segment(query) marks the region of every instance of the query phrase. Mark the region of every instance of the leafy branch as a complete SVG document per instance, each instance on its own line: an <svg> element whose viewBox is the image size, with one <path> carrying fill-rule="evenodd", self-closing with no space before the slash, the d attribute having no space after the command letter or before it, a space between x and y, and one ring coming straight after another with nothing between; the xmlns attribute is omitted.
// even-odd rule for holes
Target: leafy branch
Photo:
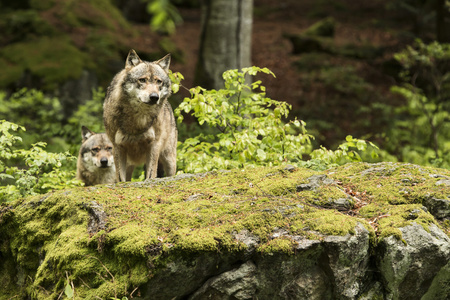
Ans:
<svg viewBox="0 0 450 300"><path fill-rule="evenodd" d="M77 159L68 153L53 153L45 151L46 143L40 142L33 144L30 149L15 149L15 145L23 140L10 131L26 130L25 128L16 124L4 120L0 120L0 131L1 135L0 140L0 202L11 201L21 197L43 193L56 189L61 189L73 186L80 185L80 182L74 179L75 171L65 171L61 169L63 162L66 162Z"/></svg>
<svg viewBox="0 0 450 300"><path fill-rule="evenodd" d="M440 44L436 42L426 44L419 40L417 40L414 45L408 47L394 56L397 61L402 65L403 70L400 74L402 81L401 85L392 86L391 91L400 95L406 100L406 104L402 108L404 113L410 120L407 129L411 136L408 142L425 140L428 146L418 147L415 145L410 144L420 156L428 158L435 161L445 161L450 154L450 146L446 141L448 138L448 124L450 120L449 106L450 94L450 72L448 71L450 66L450 44ZM429 146L433 150L433 157L426 153Z"/></svg>
<svg viewBox="0 0 450 300"><path fill-rule="evenodd" d="M276 77L268 68L251 67L240 70L229 70L223 73L224 88L217 90L207 90L201 87L190 88L190 97L185 99L174 111L179 123L183 122L184 114L190 114L196 118L200 126L206 126L211 131L207 134L204 132L178 143L178 169L182 172L202 172L217 169L226 169L277 165L288 162L292 164L304 165L304 158L311 154L312 150L311 142L314 137L307 133L304 122L296 119L287 120L291 107L288 103L271 99L266 96L266 90L260 80L250 83L246 83L246 77L262 73ZM378 149L371 143L349 137L346 143L342 144L337 151L332 151L322 148L312 154L315 160L321 160L322 164L311 164L312 167L323 168L330 165L347 161L362 160L357 151L365 151L370 146L374 151ZM348 149L355 146L355 150Z"/></svg>

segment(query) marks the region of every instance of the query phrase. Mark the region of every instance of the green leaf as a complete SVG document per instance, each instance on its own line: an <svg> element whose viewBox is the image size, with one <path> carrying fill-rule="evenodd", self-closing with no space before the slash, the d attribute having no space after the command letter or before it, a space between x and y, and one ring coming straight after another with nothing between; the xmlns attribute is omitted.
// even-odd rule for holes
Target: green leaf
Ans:
<svg viewBox="0 0 450 300"><path fill-rule="evenodd" d="M179 84L172 84L172 91L174 94L178 92L179 90Z"/></svg>
<svg viewBox="0 0 450 300"><path fill-rule="evenodd" d="M257 157L260 161L264 161L265 160L267 156L265 151L261 149L258 149L257 152Z"/></svg>
<svg viewBox="0 0 450 300"><path fill-rule="evenodd" d="M67 282L67 283L65 287L65 291L64 291L66 296L70 299L72 299L74 295L74 291L71 286L70 283L71 282Z"/></svg>
<svg viewBox="0 0 450 300"><path fill-rule="evenodd" d="M358 150L363 151L367 149L367 145L365 141L363 140L358 140L356 145Z"/></svg>

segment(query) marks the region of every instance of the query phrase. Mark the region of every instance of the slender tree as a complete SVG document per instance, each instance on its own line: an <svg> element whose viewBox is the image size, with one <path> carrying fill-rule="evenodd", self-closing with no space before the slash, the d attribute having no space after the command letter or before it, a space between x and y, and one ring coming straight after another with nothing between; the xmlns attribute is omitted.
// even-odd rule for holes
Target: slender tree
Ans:
<svg viewBox="0 0 450 300"><path fill-rule="evenodd" d="M202 31L201 35L199 55L195 76L195 84L210 89L217 89L221 88L223 84L222 73L229 69L239 69L251 66L251 37L253 18L253 0L202 0Z"/></svg>

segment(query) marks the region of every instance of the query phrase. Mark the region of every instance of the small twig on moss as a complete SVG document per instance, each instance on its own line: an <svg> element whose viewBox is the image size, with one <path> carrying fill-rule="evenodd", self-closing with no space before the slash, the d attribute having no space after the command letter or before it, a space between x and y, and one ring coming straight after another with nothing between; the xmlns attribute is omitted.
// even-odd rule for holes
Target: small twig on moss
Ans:
<svg viewBox="0 0 450 300"><path fill-rule="evenodd" d="M47 295L50 295L50 293L43 287L39 285L37 287L41 290Z"/></svg>
<svg viewBox="0 0 450 300"><path fill-rule="evenodd" d="M99 277L105 281L107 281L107 278L106 278L101 274L99 272L95 272Z"/></svg>
<svg viewBox="0 0 450 300"><path fill-rule="evenodd" d="M140 287L136 287L130 294L130 298L133 298L133 295L132 297L133 293Z"/></svg>
<svg viewBox="0 0 450 300"><path fill-rule="evenodd" d="M90 289L92 288L80 277L77 278L80 279L84 285Z"/></svg>
<svg viewBox="0 0 450 300"><path fill-rule="evenodd" d="M249 184L251 188L252 187L254 186L260 191L261 191L264 196L271 198L277 198L277 197L268 193L263 190L255 183L250 182ZM250 181L247 177L246 179Z"/></svg>
<svg viewBox="0 0 450 300"><path fill-rule="evenodd" d="M116 288L115 279L111 272L109 270L101 261L101 260L96 257L90 255L86 255L86 257L96 259L103 267L111 277L112 278L112 282L114 287L114 297L116 300L117 296L117 293ZM102 279L106 281L106 280L101 274L97 273Z"/></svg>
<svg viewBox="0 0 450 300"><path fill-rule="evenodd" d="M101 260L96 257L88 255L86 255L86 257L96 259L102 266L107 272L111 277L114 284L115 279L111 272L109 270L101 261Z"/></svg>
<svg viewBox="0 0 450 300"><path fill-rule="evenodd" d="M61 299L62 296L64 292L64 288L59 295L57 299L57 300ZM11 297L10 299L12 299Z"/></svg>

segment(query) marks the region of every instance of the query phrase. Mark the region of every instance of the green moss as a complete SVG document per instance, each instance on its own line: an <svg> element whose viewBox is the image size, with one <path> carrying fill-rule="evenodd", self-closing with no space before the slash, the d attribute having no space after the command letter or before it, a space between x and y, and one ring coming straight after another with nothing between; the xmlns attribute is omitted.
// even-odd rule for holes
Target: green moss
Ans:
<svg viewBox="0 0 450 300"><path fill-rule="evenodd" d="M296 244L296 242L286 237L280 237L282 238L278 238L268 241L269 242L263 244L258 247L257 251L263 254L264 255L272 255L275 253L282 253L291 255L294 254L294 247Z"/></svg>
<svg viewBox="0 0 450 300"><path fill-rule="evenodd" d="M370 219L384 214L386 207L377 203L370 203L366 205L359 210L359 213L363 218Z"/></svg>
<svg viewBox="0 0 450 300"><path fill-rule="evenodd" d="M393 163L368 164L366 163L357 163L355 164L349 164L330 171L330 176L344 183L344 185L349 184L355 189L360 192L366 192L378 202L393 204L404 204L423 203L423 200L432 197L443 199L447 196L448 190L443 186L434 185L440 178L431 175L436 174L436 169L409 164ZM439 169L439 174L443 175L450 176L450 170Z"/></svg>
<svg viewBox="0 0 450 300"><path fill-rule="evenodd" d="M335 179L336 183L319 186L314 190L297 192L297 186L307 182L312 175L321 173L299 168L289 172L280 167L210 173L204 176L174 180L157 180L152 183L129 183L91 188L78 188L23 200L12 204L13 209L0 211L0 249L2 256L19 262L17 268L0 261L0 278L11 285L15 284L6 274L19 278L33 298L40 299L50 296L56 298L63 290L68 278L74 283L79 299L99 297L103 298L128 296L134 288L146 282L166 265L181 254L189 256L197 253L241 253L247 246L234 238L234 234L245 229L258 239L257 252L267 255L278 253L293 255L296 244L294 236L317 240L325 236L354 234L358 221L370 231L372 246L375 242L375 231L368 222L374 222L378 239L393 235L401 240L401 228L415 222L427 229L430 223L437 223L431 215L422 209L421 199L429 193L436 196L448 193L443 187L434 185L435 179L428 175L436 169L427 170L399 164L371 165L351 164L328 172L328 176ZM346 196L345 188L350 188L355 192L366 192L357 217L349 216L347 211L342 212L317 206ZM105 228L96 233L88 233L89 210L92 200L101 205L107 216ZM397 190L408 188L410 197L399 194ZM12 287L17 295L25 289L18 290ZM394 201L395 197L403 201Z"/></svg>
<svg viewBox="0 0 450 300"><path fill-rule="evenodd" d="M379 239L393 235L401 240L401 232L399 228L409 225L414 221L427 229L430 223L438 223L431 214L424 211L421 205L426 204L426 200L433 198L446 199L449 193L448 187L435 184L441 176L450 176L449 170L418 166L410 164L390 163L369 164L365 163L358 163L342 166L328 172L329 176L342 183L343 187L348 189L355 193L364 194L365 205L359 211L361 216L375 222Z"/></svg>
<svg viewBox="0 0 450 300"><path fill-rule="evenodd" d="M310 26L304 33L305 35L310 36L316 36L333 37L335 32L336 22L334 18L332 17L328 17L317 22Z"/></svg>
<svg viewBox="0 0 450 300"><path fill-rule="evenodd" d="M446 219L446 220L439 222L443 229L445 233L449 236L450 236L450 220Z"/></svg>
<svg viewBox="0 0 450 300"><path fill-rule="evenodd" d="M49 9L55 5L56 0L29 0L30 7L37 10L45 10Z"/></svg>
<svg viewBox="0 0 450 300"><path fill-rule="evenodd" d="M124 258L136 257L136 253L129 250L125 243L118 243L119 260L110 253L103 255L91 240L87 231L88 212L84 208L88 205L79 194L80 189L69 191L62 191L46 197L35 197L25 202L17 202L13 212L15 221L21 220L14 227L14 234L8 236L10 249L18 264L19 273L27 287L27 293L38 299L48 299L49 295L59 295L64 288L67 276L76 283L77 299L84 299L83 295L100 296L106 297L112 295L113 286L123 294L127 286L142 283L146 277L145 262L132 261L128 264L129 270L123 274ZM109 274L120 274L121 280L113 280ZM89 282L89 287L85 286L82 282ZM138 249L141 245L137 244L134 249ZM0 224L2 230L4 224Z"/></svg>
<svg viewBox="0 0 450 300"><path fill-rule="evenodd" d="M130 26L118 9L108 0L72 0L68 1L61 1L58 11L58 16L67 26L74 27L80 27L86 25L103 28L111 30L116 30L120 28L129 28Z"/></svg>
<svg viewBox="0 0 450 300"><path fill-rule="evenodd" d="M255 212L244 217L244 219L240 222L244 228L248 229L249 231L258 236L263 243L269 239L269 235L273 233L276 229L280 228L284 228L288 225L288 221L284 219L281 213L277 212L265 212L261 213Z"/></svg>
<svg viewBox="0 0 450 300"><path fill-rule="evenodd" d="M1 14L0 23L0 30L3 32L0 41L7 43L12 41L15 42L27 39L31 39L37 36L46 36L54 35L58 30L52 27L50 23L43 18L36 10L15 10L14 13L9 13Z"/></svg>
<svg viewBox="0 0 450 300"><path fill-rule="evenodd" d="M0 67L8 68L12 68L11 72L3 72L0 75L0 82L2 87L6 86L18 80L27 69L32 75L43 79L44 87L48 89L56 87L56 84L72 79L78 78L81 74L83 69L93 67L92 61L83 53L74 46L68 38L61 37L46 38L25 42L16 43L3 47L0 51L0 56L4 58L0 62Z"/></svg>
<svg viewBox="0 0 450 300"><path fill-rule="evenodd" d="M321 210L308 215L305 221L305 225L309 227L314 230L326 235L345 235L349 233L354 234L354 230L356 226L357 220L341 213L334 211L323 211Z"/></svg>
<svg viewBox="0 0 450 300"><path fill-rule="evenodd" d="M128 223L118 228L113 230L106 235L106 239L105 244L111 246L113 251L119 255L126 255L144 257L146 253L145 250L148 246L158 243L156 230L147 226L141 226L138 224L132 223Z"/></svg>
<svg viewBox="0 0 450 300"><path fill-rule="evenodd" d="M39 85L40 89L53 91L61 83L71 79L78 79L83 69L94 70L101 81L105 80L110 81L112 74L108 66L112 60L123 60L122 54L130 49L126 42L136 34L117 8L108 0L87 0L75 1L48 0L44 1L31 1L25 10L6 11L0 14L0 28L2 35L0 42L3 46L0 52L0 68L5 71L0 74L0 88L9 87L18 81L26 74Z"/></svg>
<svg viewBox="0 0 450 300"><path fill-rule="evenodd" d="M430 224L437 224L433 216L429 213L422 210L422 205L410 204L406 205L393 206L389 207L388 211L379 219L378 224L378 228L379 238L381 239L388 236L393 235L398 239L402 239L402 235L399 229L400 228L410 225L414 222L422 226L427 231Z"/></svg>

